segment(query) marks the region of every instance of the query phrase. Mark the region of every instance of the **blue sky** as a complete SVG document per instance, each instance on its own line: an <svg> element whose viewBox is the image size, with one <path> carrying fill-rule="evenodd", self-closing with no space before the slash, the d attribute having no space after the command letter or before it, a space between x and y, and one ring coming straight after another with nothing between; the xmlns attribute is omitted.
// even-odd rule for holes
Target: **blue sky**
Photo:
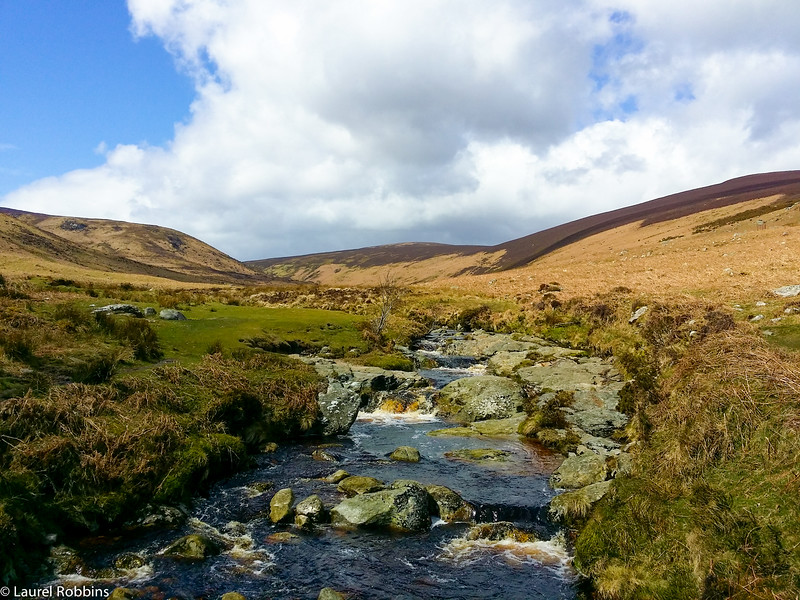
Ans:
<svg viewBox="0 0 800 600"><path fill-rule="evenodd" d="M130 17L126 4L120 0L70 0L66 3L43 0L20 0L0 3L0 168L0 196L38 178L102 164L105 158L95 150L102 142L112 147L120 143L162 145L172 139L175 123L187 119L194 91L190 77L177 71L173 59L159 40L153 37L135 39L130 30Z"/></svg>
<svg viewBox="0 0 800 600"><path fill-rule="evenodd" d="M800 3L783 0L574 0L566 4L543 0L331 0L153 0L52 2L23 0L0 3L0 205L38 212L161 224L193 235L242 260L409 241L494 245L572 219L751 173L800 168Z"/></svg>

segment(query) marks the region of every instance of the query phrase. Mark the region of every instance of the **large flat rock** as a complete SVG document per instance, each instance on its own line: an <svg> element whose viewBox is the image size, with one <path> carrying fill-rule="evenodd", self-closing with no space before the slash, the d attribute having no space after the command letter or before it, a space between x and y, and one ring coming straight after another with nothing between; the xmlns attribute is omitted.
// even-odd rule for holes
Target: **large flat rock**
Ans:
<svg viewBox="0 0 800 600"><path fill-rule="evenodd" d="M465 423L490 419L506 419L514 416L522 410L523 399L521 387L509 378L494 376L477 376L457 380L450 383L440 391L436 401L439 414L453 419L458 422Z"/></svg>

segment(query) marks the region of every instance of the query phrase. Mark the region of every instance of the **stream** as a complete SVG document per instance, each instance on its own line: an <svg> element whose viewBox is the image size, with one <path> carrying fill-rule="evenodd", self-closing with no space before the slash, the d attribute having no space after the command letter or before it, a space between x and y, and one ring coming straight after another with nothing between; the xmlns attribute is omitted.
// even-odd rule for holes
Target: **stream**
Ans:
<svg viewBox="0 0 800 600"><path fill-rule="evenodd" d="M430 431L450 426L433 415L416 412L398 414L379 411L361 414L347 435L330 441L310 440L283 444L275 452L257 456L255 467L214 485L206 496L195 499L188 521L177 529L159 529L135 536L89 538L77 546L85 563L99 570L130 554L145 558L144 565L128 569L124 578L92 581L73 574L58 582L109 589L122 586L144 591L148 598L218 598L225 592L236 591L248 598L315 599L323 587L333 588L355 599L478 599L575 598L577 584L561 532L548 518L547 505L555 493L548 485L548 477L564 458L517 436L482 438L426 435ZM402 478L450 487L476 507L476 522L513 521L518 528L535 534L537 542L467 540L470 523L446 523L435 518L430 531L412 534L341 530L324 525L305 532L292 525L274 525L268 518L270 497L279 489L292 487L296 502L317 493L329 509L344 498L335 485L320 480L339 469L389 482ZM437 387L459 378L482 372L483 367L467 357L442 356L437 349L442 340L422 339L416 349L438 363L437 367L419 371ZM226 543L226 551L201 561L182 561L159 553L180 536L206 532ZM488 447L509 452L507 460L477 463L445 457L445 452ZM417 463L397 462L388 458L393 449L405 445L418 448L423 459ZM313 451L322 449L330 460L314 460Z"/></svg>

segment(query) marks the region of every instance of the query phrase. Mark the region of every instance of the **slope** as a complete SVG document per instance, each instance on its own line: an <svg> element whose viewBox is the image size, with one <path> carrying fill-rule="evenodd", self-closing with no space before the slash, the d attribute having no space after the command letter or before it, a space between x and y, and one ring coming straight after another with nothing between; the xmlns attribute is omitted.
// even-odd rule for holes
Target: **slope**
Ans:
<svg viewBox="0 0 800 600"><path fill-rule="evenodd" d="M527 265L541 257L599 233L634 224L638 226L666 222L706 211L732 206L766 197L792 198L800 196L800 171L788 171L744 176L718 184L667 196L632 206L587 217L493 246L461 246L425 243L398 244L302 256L249 261L249 266L275 276L290 277L296 280L337 285L358 284L377 280L385 273L395 273L398 280L407 283L425 282L463 275L499 272Z"/></svg>
<svg viewBox="0 0 800 600"><path fill-rule="evenodd" d="M208 283L248 283L264 282L267 278L199 240L177 231L163 227L106 220L51 216L0 207L0 249L3 255L3 270L7 273L53 275L88 278L105 278L109 275L167 279L179 282Z"/></svg>

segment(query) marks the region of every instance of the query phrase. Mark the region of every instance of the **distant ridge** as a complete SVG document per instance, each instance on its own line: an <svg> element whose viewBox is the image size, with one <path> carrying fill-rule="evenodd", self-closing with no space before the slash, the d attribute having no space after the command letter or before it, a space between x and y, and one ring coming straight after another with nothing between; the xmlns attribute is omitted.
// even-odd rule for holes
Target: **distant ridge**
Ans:
<svg viewBox="0 0 800 600"><path fill-rule="evenodd" d="M439 275L453 276L501 271L524 266L547 254L593 235L639 221L644 225L672 220L707 210L724 207L770 195L800 196L800 170L749 175L693 190L677 193L634 205L583 218L494 246L470 246L429 243L405 243L299 256L247 261L248 266L269 274L322 283L343 282L354 279L347 274L361 270L379 268L402 268L407 272L409 265L435 262L446 258L453 263L453 268L438 267ZM338 280L332 277L331 272L339 274ZM425 280L421 275L416 280Z"/></svg>
<svg viewBox="0 0 800 600"><path fill-rule="evenodd" d="M673 194L631 206L583 218L492 247L492 251L505 249L506 253L498 266L499 270L523 266L546 254L592 235L641 220L643 226L675 219L703 211L732 205L762 196L778 194L795 195L800 194L800 170L743 176L713 185Z"/></svg>
<svg viewBox="0 0 800 600"><path fill-rule="evenodd" d="M21 270L30 269L31 273L44 269L56 272L65 268L92 273L109 273L139 275L189 283L261 283L271 279L195 238L181 232L164 227L109 220L45 215L0 206L0 248L5 262L17 264ZM4 264L0 269L9 268Z"/></svg>

